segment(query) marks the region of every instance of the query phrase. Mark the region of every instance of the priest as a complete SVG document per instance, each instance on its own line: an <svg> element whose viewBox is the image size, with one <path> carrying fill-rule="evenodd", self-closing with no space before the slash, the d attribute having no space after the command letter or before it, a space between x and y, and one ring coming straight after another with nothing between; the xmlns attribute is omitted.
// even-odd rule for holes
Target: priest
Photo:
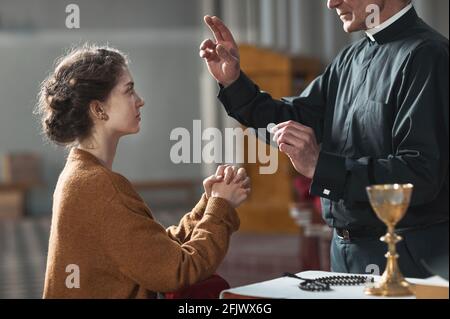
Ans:
<svg viewBox="0 0 450 319"><path fill-rule="evenodd" d="M448 40L419 18L412 4L407 0L328 0L328 7L336 11L342 21L345 32L365 31L365 37L344 49L321 74L298 96L275 100L267 93L261 91L240 69L238 48L230 31L218 17L205 16L205 21L216 38L204 40L200 47L200 56L204 59L211 74L220 84L219 98L229 115L248 127L261 128L275 122L274 137L280 150L288 155L295 169L301 174L312 179L311 193L321 197L324 220L334 229L331 252L332 270L337 272L364 273L378 269L382 272L386 263L385 254L387 247L379 239L387 230L372 210L365 189L373 184L413 183L414 189L409 210L398 225L397 232L405 238L397 245L401 270L405 276L422 278L430 275L421 262L440 255L448 255L449 231L449 49ZM369 19L370 9L375 7L379 9L379 19Z"/></svg>

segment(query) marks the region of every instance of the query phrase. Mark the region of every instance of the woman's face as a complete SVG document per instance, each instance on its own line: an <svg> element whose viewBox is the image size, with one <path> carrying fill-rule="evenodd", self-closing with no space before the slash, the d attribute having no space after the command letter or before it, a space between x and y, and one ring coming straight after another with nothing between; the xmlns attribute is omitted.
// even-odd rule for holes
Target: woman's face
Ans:
<svg viewBox="0 0 450 319"><path fill-rule="evenodd" d="M108 120L104 124L107 131L112 134L118 136L122 136L139 132L141 119L140 114L140 110L144 105L144 101L136 92L134 88L134 82L128 68L124 68L124 71L118 81L117 85L114 87L104 105L105 112L108 116Z"/></svg>

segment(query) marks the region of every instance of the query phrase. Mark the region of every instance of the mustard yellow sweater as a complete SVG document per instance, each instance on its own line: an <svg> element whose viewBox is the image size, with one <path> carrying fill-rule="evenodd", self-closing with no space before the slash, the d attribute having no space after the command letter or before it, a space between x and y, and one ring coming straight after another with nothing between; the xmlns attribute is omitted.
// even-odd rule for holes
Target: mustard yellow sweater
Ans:
<svg viewBox="0 0 450 319"><path fill-rule="evenodd" d="M204 195L192 211L184 216L178 226L173 226L166 229L153 218L150 210L126 178L106 168L90 153L74 148L69 154L66 165L59 178L53 197L53 212L43 298L155 298L157 292L175 291L204 279L213 274L223 259L228 248L230 235L239 228L239 219L236 212L223 198L208 198Z"/></svg>

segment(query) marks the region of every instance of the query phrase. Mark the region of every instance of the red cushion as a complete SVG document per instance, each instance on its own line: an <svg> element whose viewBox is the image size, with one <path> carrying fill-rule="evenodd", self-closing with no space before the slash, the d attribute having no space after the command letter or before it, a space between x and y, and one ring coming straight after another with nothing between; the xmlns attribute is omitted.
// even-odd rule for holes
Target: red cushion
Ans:
<svg viewBox="0 0 450 319"><path fill-rule="evenodd" d="M199 282L193 285L175 292L165 293L165 298L168 299L218 299L221 291L231 288L227 281L218 275L215 274L205 280Z"/></svg>

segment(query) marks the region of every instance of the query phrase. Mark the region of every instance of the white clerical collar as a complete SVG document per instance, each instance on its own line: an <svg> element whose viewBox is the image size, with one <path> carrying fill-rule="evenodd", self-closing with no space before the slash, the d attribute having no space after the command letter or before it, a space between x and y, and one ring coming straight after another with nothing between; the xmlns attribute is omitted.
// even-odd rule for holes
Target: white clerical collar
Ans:
<svg viewBox="0 0 450 319"><path fill-rule="evenodd" d="M375 40L374 35L379 32L386 28L395 22L399 19L405 14L413 7L412 3L411 3L394 15L382 23L375 27L367 30L365 32L369 39L374 42Z"/></svg>

